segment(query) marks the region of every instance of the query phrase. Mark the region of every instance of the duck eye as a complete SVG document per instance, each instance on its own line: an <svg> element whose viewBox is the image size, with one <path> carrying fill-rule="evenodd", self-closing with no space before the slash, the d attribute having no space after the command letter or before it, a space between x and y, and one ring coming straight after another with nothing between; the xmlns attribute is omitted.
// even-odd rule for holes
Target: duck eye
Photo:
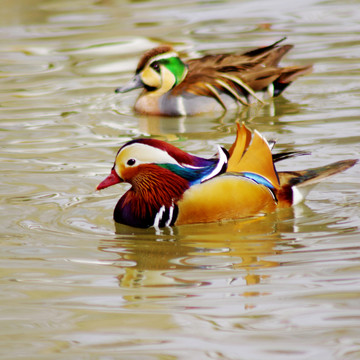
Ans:
<svg viewBox="0 0 360 360"><path fill-rule="evenodd" d="M127 161L127 165L132 166L136 163L136 160L134 159L130 159Z"/></svg>
<svg viewBox="0 0 360 360"><path fill-rule="evenodd" d="M153 62L150 66L155 70L155 71L160 72L160 65L158 61Z"/></svg>

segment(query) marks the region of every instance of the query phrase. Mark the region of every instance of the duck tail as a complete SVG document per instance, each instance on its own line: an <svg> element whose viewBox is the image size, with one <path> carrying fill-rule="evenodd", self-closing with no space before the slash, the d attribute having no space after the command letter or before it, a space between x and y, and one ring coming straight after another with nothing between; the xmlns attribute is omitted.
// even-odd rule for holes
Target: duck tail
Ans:
<svg viewBox="0 0 360 360"><path fill-rule="evenodd" d="M284 41L287 37L283 37L283 38L279 40L268 46L260 47L246 52L241 55L252 57L253 58L258 57L267 59L265 61L267 65L276 66L284 55L295 46L290 44L278 46L278 44Z"/></svg>
<svg viewBox="0 0 360 360"><path fill-rule="evenodd" d="M306 196L315 185L322 180L338 173L342 172L355 165L359 161L356 159L350 159L336 162L320 167L299 171L279 172L278 174L280 182L280 188L276 194L279 203L279 207L288 207L299 203L304 200Z"/></svg>
<svg viewBox="0 0 360 360"><path fill-rule="evenodd" d="M309 155L311 154L310 152L300 151L290 151L288 152L284 152L273 154L272 156L274 163L277 162L285 160L291 158L299 156Z"/></svg>
<svg viewBox="0 0 360 360"><path fill-rule="evenodd" d="M292 66L286 67L281 69L281 75L273 82L274 88L274 92L273 96L275 97L279 95L295 80L300 76L302 76L311 73L313 69L312 65L306 65L304 66Z"/></svg>

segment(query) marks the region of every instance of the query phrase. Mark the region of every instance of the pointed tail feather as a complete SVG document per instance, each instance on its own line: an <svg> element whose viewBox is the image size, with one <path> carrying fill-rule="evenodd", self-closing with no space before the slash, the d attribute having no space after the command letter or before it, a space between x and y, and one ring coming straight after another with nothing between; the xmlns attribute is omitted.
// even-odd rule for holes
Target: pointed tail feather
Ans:
<svg viewBox="0 0 360 360"><path fill-rule="evenodd" d="M285 152L273 154L272 156L274 163L280 161L290 158L298 156L308 155L312 154L310 152L300 151L292 151L288 152Z"/></svg>
<svg viewBox="0 0 360 360"><path fill-rule="evenodd" d="M304 66L289 66L282 69L282 71L281 75L278 80L279 82L288 83L294 81L297 77L311 73L313 69L313 65L306 65Z"/></svg>
<svg viewBox="0 0 360 360"><path fill-rule="evenodd" d="M307 65L303 66L295 66L287 67L283 68L280 77L278 78L273 82L274 86L274 94L273 96L275 97L279 95L295 80L300 76L302 76L311 73L313 68L312 65Z"/></svg>
<svg viewBox="0 0 360 360"><path fill-rule="evenodd" d="M252 57L250 58L265 58L267 59L262 61L268 66L277 66L283 56L290 50L295 46L293 45L284 45L278 46L278 44L286 39L286 37L283 38L268 46L257 48L249 51L241 55Z"/></svg>
<svg viewBox="0 0 360 360"><path fill-rule="evenodd" d="M280 181L280 189L277 194L279 202L279 207L286 207L297 204L304 200L307 194L312 188L315 185L322 180L338 173L342 172L355 165L359 161L356 159L350 159L336 162L325 166L305 170L290 172L280 172L278 173Z"/></svg>

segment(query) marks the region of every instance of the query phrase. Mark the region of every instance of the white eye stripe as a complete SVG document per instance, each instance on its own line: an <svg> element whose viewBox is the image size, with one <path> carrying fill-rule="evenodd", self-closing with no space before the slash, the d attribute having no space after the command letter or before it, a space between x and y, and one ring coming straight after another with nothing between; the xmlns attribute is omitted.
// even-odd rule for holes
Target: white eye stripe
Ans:
<svg viewBox="0 0 360 360"><path fill-rule="evenodd" d="M179 57L177 53L175 52L169 52L167 53L161 54L154 57L149 61L148 65L149 65L154 62L157 61L161 60L175 57Z"/></svg>
<svg viewBox="0 0 360 360"><path fill-rule="evenodd" d="M131 159L135 159L137 165L148 163L169 163L179 165L181 165L164 150L145 144L141 143L135 143L127 146L123 148L123 150L119 153L117 158L119 162L123 162L125 166L130 166L126 163Z"/></svg>

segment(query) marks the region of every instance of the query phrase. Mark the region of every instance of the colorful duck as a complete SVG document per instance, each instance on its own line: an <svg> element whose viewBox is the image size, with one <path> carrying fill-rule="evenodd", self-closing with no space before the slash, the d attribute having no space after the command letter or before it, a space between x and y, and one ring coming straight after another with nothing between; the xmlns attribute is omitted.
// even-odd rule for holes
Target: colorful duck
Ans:
<svg viewBox="0 0 360 360"><path fill-rule="evenodd" d="M209 55L183 62L171 46L165 45L154 48L144 53L139 62L133 79L126 85L114 91L122 93L139 88L144 88L136 102L135 109L138 113L153 115L176 116L193 115L201 113L234 109L242 105L249 105L254 101L264 102L257 94L266 93L271 97L278 96L293 81L299 76L311 72L313 66L291 66L282 68L277 65L282 58L294 45L278 45L283 39L269 46L259 48L240 54L231 54Z"/></svg>
<svg viewBox="0 0 360 360"><path fill-rule="evenodd" d="M302 201L312 185L329 176L343 171L354 165L358 160L348 160L340 161L321 167L301 171L277 172L274 163L285 158L294 156L297 152L272 155L269 143L256 131L252 132L244 125L237 124L237 136L235 142L228 151L219 146L217 156L208 159L192 155L172 145L158 139L138 139L130 141L121 147L117 153L114 165L109 176L97 186L98 190L123 182L129 182L132 186L119 200L114 211L115 222L135 227L144 228L153 226L157 228L168 226L197 223L207 223L235 219L274 212L278 208L289 207Z"/></svg>

